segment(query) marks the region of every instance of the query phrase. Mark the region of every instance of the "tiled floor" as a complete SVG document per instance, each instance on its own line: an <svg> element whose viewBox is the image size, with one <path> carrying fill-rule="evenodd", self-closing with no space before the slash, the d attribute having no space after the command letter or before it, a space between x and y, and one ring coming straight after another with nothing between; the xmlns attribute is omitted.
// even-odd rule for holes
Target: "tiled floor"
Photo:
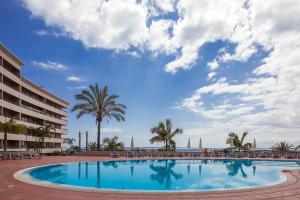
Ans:
<svg viewBox="0 0 300 200"><path fill-rule="evenodd" d="M300 199L300 170L297 170L287 173L288 177L288 181L278 185L257 189L250 189L230 191L206 192L180 193L175 194L175 193L170 194L164 193L156 194L158 193L143 193L103 192L86 192L76 191L57 189L53 189L40 186L37 186L21 182L13 178L13 174L18 170L38 165L76 161L86 161L110 159L103 157L77 157L73 156L67 157L46 157L40 160L12 160L0 161L0 200L51 200L49 199L58 200L86 200L106 200L111 199L115 200L120 199L162 199L166 200L171 199L187 199L191 200L196 199L200 199L221 200L226 199L235 200L266 199L274 199L279 200L283 199L292 200Z"/></svg>

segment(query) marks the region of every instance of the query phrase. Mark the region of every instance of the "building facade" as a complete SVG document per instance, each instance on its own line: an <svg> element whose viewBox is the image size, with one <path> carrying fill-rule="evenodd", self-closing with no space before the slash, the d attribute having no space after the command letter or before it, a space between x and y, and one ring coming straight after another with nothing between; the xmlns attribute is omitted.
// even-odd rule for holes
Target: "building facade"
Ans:
<svg viewBox="0 0 300 200"><path fill-rule="evenodd" d="M29 127L37 128L43 126L51 125L50 136L45 138L45 147L43 150L44 153L50 153L54 151L61 151L62 135L67 133L66 127L69 123L63 118L66 118L68 114L66 110L68 105L68 102L50 93L40 86L35 84L21 75L21 70L24 63L12 53L5 46L0 43L0 122L5 123L11 118L15 119L16 123L25 125ZM28 143L32 143L37 141L37 138L29 134L15 134L7 133L7 151L25 151ZM4 133L0 131L0 152L4 147Z"/></svg>

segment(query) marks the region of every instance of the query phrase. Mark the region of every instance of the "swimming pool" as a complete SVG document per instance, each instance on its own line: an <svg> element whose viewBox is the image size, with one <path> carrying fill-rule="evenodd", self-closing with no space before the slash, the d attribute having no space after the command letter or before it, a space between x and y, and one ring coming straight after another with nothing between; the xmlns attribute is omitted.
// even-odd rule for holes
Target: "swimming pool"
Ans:
<svg viewBox="0 0 300 200"><path fill-rule="evenodd" d="M34 182L39 182L53 185L53 184L66 187L107 190L114 190L147 191L155 192L156 191L167 191L171 192L225 190L246 188L261 187L276 184L285 181L286 177L281 171L285 169L293 169L300 168L300 162L292 161L262 161L244 160L226 159L222 160L178 159L164 159L160 160L135 160L113 161L85 162L77 162L52 165L37 167L23 171L22 176Z"/></svg>

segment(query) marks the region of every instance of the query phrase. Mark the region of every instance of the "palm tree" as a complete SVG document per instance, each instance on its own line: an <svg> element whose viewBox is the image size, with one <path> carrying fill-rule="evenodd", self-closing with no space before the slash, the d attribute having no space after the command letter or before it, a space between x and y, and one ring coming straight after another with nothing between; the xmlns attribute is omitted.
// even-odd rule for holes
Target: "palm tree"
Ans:
<svg viewBox="0 0 300 200"><path fill-rule="evenodd" d="M25 134L25 140L26 138L25 145L26 151L27 149L27 133L28 127L27 126L22 124L18 124L17 130L19 134Z"/></svg>
<svg viewBox="0 0 300 200"><path fill-rule="evenodd" d="M227 144L228 144L233 148L240 150L250 150L248 149L252 148L253 144L251 143L245 143L244 145L244 140L245 138L248 134L248 132L244 132L242 135L241 139L240 140L239 135L233 132L232 132L230 133L229 134L227 138L226 143Z"/></svg>
<svg viewBox="0 0 300 200"><path fill-rule="evenodd" d="M69 146L70 149L71 147L76 140L73 138L64 138L63 143L70 145Z"/></svg>
<svg viewBox="0 0 300 200"><path fill-rule="evenodd" d="M285 153L289 151L290 151L290 150L293 146L293 145L286 142L278 142L280 143L276 143L272 148L273 150L281 153Z"/></svg>
<svg viewBox="0 0 300 200"><path fill-rule="evenodd" d="M7 133L19 134L26 131L26 126L24 125L17 124L15 120L14 119L10 119L10 120L4 123L0 123L0 131L4 132L4 151L7 151Z"/></svg>
<svg viewBox="0 0 300 200"><path fill-rule="evenodd" d="M93 151L97 150L97 143L95 142L90 142L88 145L88 149L89 149Z"/></svg>
<svg viewBox="0 0 300 200"><path fill-rule="evenodd" d="M39 146L41 149L41 151L44 147L45 149L45 139L46 137L50 138L51 136L50 134L51 126L49 125L45 126L42 126L36 129L37 130L36 132L36 136L39 140L40 144Z"/></svg>
<svg viewBox="0 0 300 200"><path fill-rule="evenodd" d="M111 138L104 138L103 141L104 148L107 150L122 150L124 148L124 144L122 142L118 142L118 138L119 137L115 136Z"/></svg>
<svg viewBox="0 0 300 200"><path fill-rule="evenodd" d="M74 97L81 102L73 106L70 112L79 111L76 118L79 118L84 115L89 114L96 118L97 130L97 149L100 150L100 134L101 124L104 119L109 119L113 118L118 121L125 121L125 114L126 106L122 104L117 103L116 100L120 97L117 95L108 95L108 88L106 85L103 89L99 88L98 84L93 85L89 85L89 89L80 91L82 92Z"/></svg>
<svg viewBox="0 0 300 200"><path fill-rule="evenodd" d="M165 150L171 149L175 149L176 148L176 144L174 140L173 139L176 135L181 134L183 133L183 129L177 128L173 131L172 130L172 124L171 119L166 119L165 124L163 122L159 122L157 126L150 129L151 133L156 135L149 140L152 145L155 142L163 142L165 145Z"/></svg>

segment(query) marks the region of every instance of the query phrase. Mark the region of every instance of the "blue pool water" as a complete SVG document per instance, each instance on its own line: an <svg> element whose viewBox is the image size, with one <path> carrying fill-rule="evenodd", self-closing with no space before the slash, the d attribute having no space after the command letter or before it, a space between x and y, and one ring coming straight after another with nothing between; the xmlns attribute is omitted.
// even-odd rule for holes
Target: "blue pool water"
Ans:
<svg viewBox="0 0 300 200"><path fill-rule="evenodd" d="M25 175L32 179L42 181L70 186L101 189L117 190L160 191L196 191L219 190L259 187L275 184L284 181L286 177L280 172L284 169L291 169L300 168L300 162L284 161L263 161L241 160L179 160L164 160L109 161L97 162L81 162L52 165L35 168L26 172Z"/></svg>

